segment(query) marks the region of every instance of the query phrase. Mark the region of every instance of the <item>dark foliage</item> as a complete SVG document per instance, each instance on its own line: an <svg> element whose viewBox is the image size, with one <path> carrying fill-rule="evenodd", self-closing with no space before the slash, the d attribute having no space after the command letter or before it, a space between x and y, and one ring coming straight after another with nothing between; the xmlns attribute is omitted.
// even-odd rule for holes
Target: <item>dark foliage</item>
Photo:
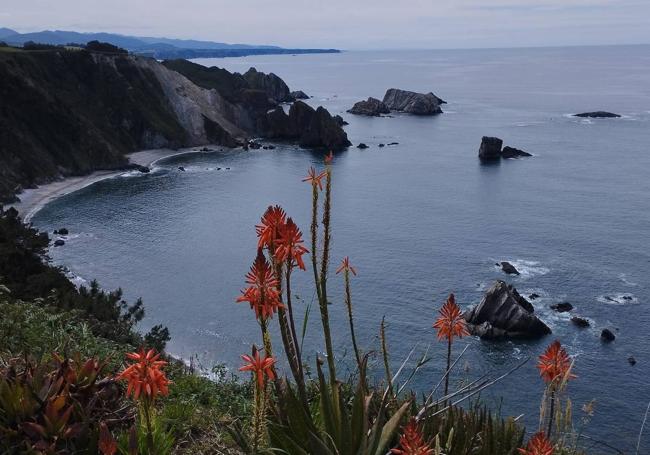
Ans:
<svg viewBox="0 0 650 455"><path fill-rule="evenodd" d="M97 41L98 40L94 40L88 42L85 47L88 51L95 52L107 53L112 54L128 54L127 50L114 45L109 43Z"/></svg>
<svg viewBox="0 0 650 455"><path fill-rule="evenodd" d="M44 255L49 242L48 236L28 226L24 225L13 209L0 213L0 276L3 284L10 289L12 297L16 299L29 300L47 298L47 303L62 310L77 310L83 315L96 335L119 342L137 345L142 343L141 337L135 332L134 327L144 316L144 308L142 300L138 299L133 305L124 300L120 289L110 292L102 291L96 281L91 282L90 286L77 288L68 279L60 268L51 265L44 261ZM153 332L147 335L150 345L162 351L169 338L168 329L156 325Z"/></svg>
<svg viewBox="0 0 650 455"><path fill-rule="evenodd" d="M58 49L58 46L49 44L37 43L32 41L28 41L23 44L23 48L24 50L33 51L54 50Z"/></svg>
<svg viewBox="0 0 650 455"><path fill-rule="evenodd" d="M99 422L110 421L114 423L131 421L127 408L122 407L122 392L108 375L107 364L94 359L82 360L78 355L73 359L66 359L56 356L51 361L44 363L12 361L8 366L0 369L0 449L5 453L96 453Z"/></svg>

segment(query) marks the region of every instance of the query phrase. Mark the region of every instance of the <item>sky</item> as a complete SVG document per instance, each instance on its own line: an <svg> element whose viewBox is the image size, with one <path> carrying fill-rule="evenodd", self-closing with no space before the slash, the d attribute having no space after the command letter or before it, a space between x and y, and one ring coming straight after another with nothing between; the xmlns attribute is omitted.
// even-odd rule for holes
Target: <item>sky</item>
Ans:
<svg viewBox="0 0 650 455"><path fill-rule="evenodd" d="M351 50L371 49L465 48L650 43L650 0L274 0L0 0L0 25L22 32L59 29L91 32L104 31L130 35L200 39L232 43L271 44L286 47L332 47Z"/></svg>

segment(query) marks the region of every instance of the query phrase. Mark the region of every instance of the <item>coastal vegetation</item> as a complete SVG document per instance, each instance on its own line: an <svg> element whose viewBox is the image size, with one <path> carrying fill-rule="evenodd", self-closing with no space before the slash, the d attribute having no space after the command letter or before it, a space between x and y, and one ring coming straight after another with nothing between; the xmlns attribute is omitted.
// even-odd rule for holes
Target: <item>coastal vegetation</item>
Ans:
<svg viewBox="0 0 650 455"><path fill-rule="evenodd" d="M89 289L74 287L62 270L47 263L48 235L23 224L13 208L0 213L0 303L2 314L0 336L0 427L3 450L12 453L93 453L112 454L217 453L355 454L486 455L520 454L525 455L581 454L581 434L573 429L568 383L575 378L572 359L559 342L554 342L539 358L541 408L539 428L527 433L517 419L501 416L481 404L480 393L522 368L534 368L527 360L495 377L455 380L455 369L467 348L456 349L457 340L468 335L468 327L452 293L441 306L438 317L431 316L431 333L447 345L444 375L431 381L431 389L421 397L410 390L413 379L431 359L426 354L412 363L413 350L396 371L392 371L385 324L378 327L379 346L361 346L355 334L353 279L359 272L348 257L343 258L334 275L330 247L334 223L332 154L328 154L323 171L311 168L304 180L313 205L308 244L300 228L280 206L270 206L255 229L259 241L251 247L254 259L238 302L247 304L259 326L259 342L243 353L239 377L218 365L210 375L163 354L170 334L160 325L142 337L135 329L144 314L143 302L125 303L120 291L105 292L94 282ZM325 351L311 366L302 348L305 331L291 281L297 272L312 275ZM352 374L342 378L329 321L332 310L345 312L354 353ZM344 289L344 302L330 302L329 291L338 274ZM378 359L384 371L369 371L372 358ZM279 333L279 343L274 344L272 333Z"/></svg>

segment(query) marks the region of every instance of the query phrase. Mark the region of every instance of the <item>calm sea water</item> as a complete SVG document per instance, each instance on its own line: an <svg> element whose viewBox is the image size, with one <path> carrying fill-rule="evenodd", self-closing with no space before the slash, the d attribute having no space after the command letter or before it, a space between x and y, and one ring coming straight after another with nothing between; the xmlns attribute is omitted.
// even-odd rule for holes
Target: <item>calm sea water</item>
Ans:
<svg viewBox="0 0 650 455"><path fill-rule="evenodd" d="M533 362L551 340L560 339L575 358L576 379L570 386L578 425L581 405L595 398L597 411L584 433L630 452L633 448L650 394L650 345L648 338L650 282L650 46L545 49L385 52L352 52L336 55L266 56L200 61L242 72L252 66L279 74L293 88L312 94L311 105L323 105L351 123L346 129L352 142L369 144L366 150L352 148L337 155L334 163L333 256L338 260L348 254L360 273L352 285L359 339L366 350L376 349L380 319L386 316L392 360L397 366L415 345L420 353L431 343L431 361L418 373L413 386L422 390L437 382L444 369L445 347L437 343L430 325L448 292L455 292L463 306L475 305L494 279L507 279L524 294L535 292L543 296L533 303L541 316L552 328L554 334L539 342L489 343L471 337L456 343L456 353L469 344L463 368L454 374L455 381L504 371L530 355L534 359L482 397L488 404L510 415L522 415L530 430L535 429L542 386ZM126 175L101 182L51 203L33 219L39 229L69 228L72 234L65 247L52 250L53 259L87 281L95 277L107 288L123 287L128 298L143 297L148 311L142 329L162 322L172 330L171 352L186 358L196 354L207 368L218 361L237 368L240 355L260 340L249 307L233 303L256 251L254 225L267 205L280 203L306 232L309 224L310 190L301 180L309 166L321 163L321 154L281 145L274 151L227 150L182 156L159 162L151 175ZM379 98L390 87L432 92L449 102L438 117L361 118L344 113L354 102L372 95ZM507 144L532 152L535 157L486 166L478 162L477 151L482 135L498 135ZM349 360L349 340L339 277L332 276L332 314L337 349ZM593 328L579 330L569 322L571 314L556 314L547 307L562 300L572 302L575 313L590 319ZM306 272L296 279L300 313L314 300ZM314 311L305 343L311 358L323 348ZM568 114L592 110L607 110L623 114L622 119L577 119ZM509 259L523 274L506 278L494 262ZM614 329L617 341L606 345L598 340L601 328ZM650 433L641 446L650 453ZM397 146L378 148L379 143L400 142ZM631 354L639 362L633 367L626 360Z"/></svg>

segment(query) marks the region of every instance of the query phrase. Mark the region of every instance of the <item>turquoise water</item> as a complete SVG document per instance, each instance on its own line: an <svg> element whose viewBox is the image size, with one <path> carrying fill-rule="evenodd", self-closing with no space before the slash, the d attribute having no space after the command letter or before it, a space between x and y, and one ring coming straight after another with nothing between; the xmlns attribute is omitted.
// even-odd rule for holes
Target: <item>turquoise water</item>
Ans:
<svg viewBox="0 0 650 455"><path fill-rule="evenodd" d="M430 344L432 360L417 375L413 386L422 390L437 382L444 368L445 347L437 343L430 325L448 292L455 292L462 306L476 304L494 279L507 279L525 295L535 292L542 296L532 303L554 334L539 342L491 343L468 337L457 343L456 352L470 344L455 381L490 372L496 375L529 356L537 357L547 344L558 337L575 358L577 379L569 386L577 424L582 404L596 398L596 414L584 432L630 452L634 445L650 393L650 346L648 339L650 286L650 46L460 51L366 52L296 56L261 56L200 62L242 72L252 66L279 74L292 88L312 94L311 105L323 105L351 123L346 129L352 142L371 145L367 150L352 148L337 155L334 164L333 258L349 255L360 274L352 283L359 341L366 350L376 349L380 319L386 316L393 363L397 366L415 345L420 353ZM123 287L128 298L143 297L148 312L142 329L162 322L172 330L171 352L186 358L196 354L205 367L221 361L234 368L252 343L259 343L258 330L248 307L234 303L255 253L255 224L268 204L280 203L306 232L309 224L310 190L301 180L309 166L321 163L322 154L279 144L276 150L226 150L180 156L159 162L150 175L126 175L101 182L48 204L32 221L42 229L69 228L72 234L63 248L52 249L52 258L83 280L98 279L106 288ZM432 92L449 102L438 117L361 118L344 113L354 102L372 96L380 98L388 87ZM521 415L531 430L535 429L542 386L532 361L483 396L483 400L511 415ZM482 135L498 135L507 144L533 153L535 157L486 166L478 163L477 152ZM331 276L332 314L336 345L345 362L351 358L340 277ZM555 314L547 306L566 300L575 305L574 313L592 320L592 329L577 329L569 322L570 314ZM312 360L323 347L314 311L304 345ZM300 312L314 300L308 273L295 278ZM621 119L577 119L569 114L602 109L623 114ZM506 277L494 264L507 259L523 272L518 278ZM603 346L598 335L604 326L615 330L617 341ZM641 446L650 453L650 433ZM630 367L626 358L632 354L639 363ZM400 142L397 146L378 148L379 143ZM609 453L602 446L593 453Z"/></svg>

